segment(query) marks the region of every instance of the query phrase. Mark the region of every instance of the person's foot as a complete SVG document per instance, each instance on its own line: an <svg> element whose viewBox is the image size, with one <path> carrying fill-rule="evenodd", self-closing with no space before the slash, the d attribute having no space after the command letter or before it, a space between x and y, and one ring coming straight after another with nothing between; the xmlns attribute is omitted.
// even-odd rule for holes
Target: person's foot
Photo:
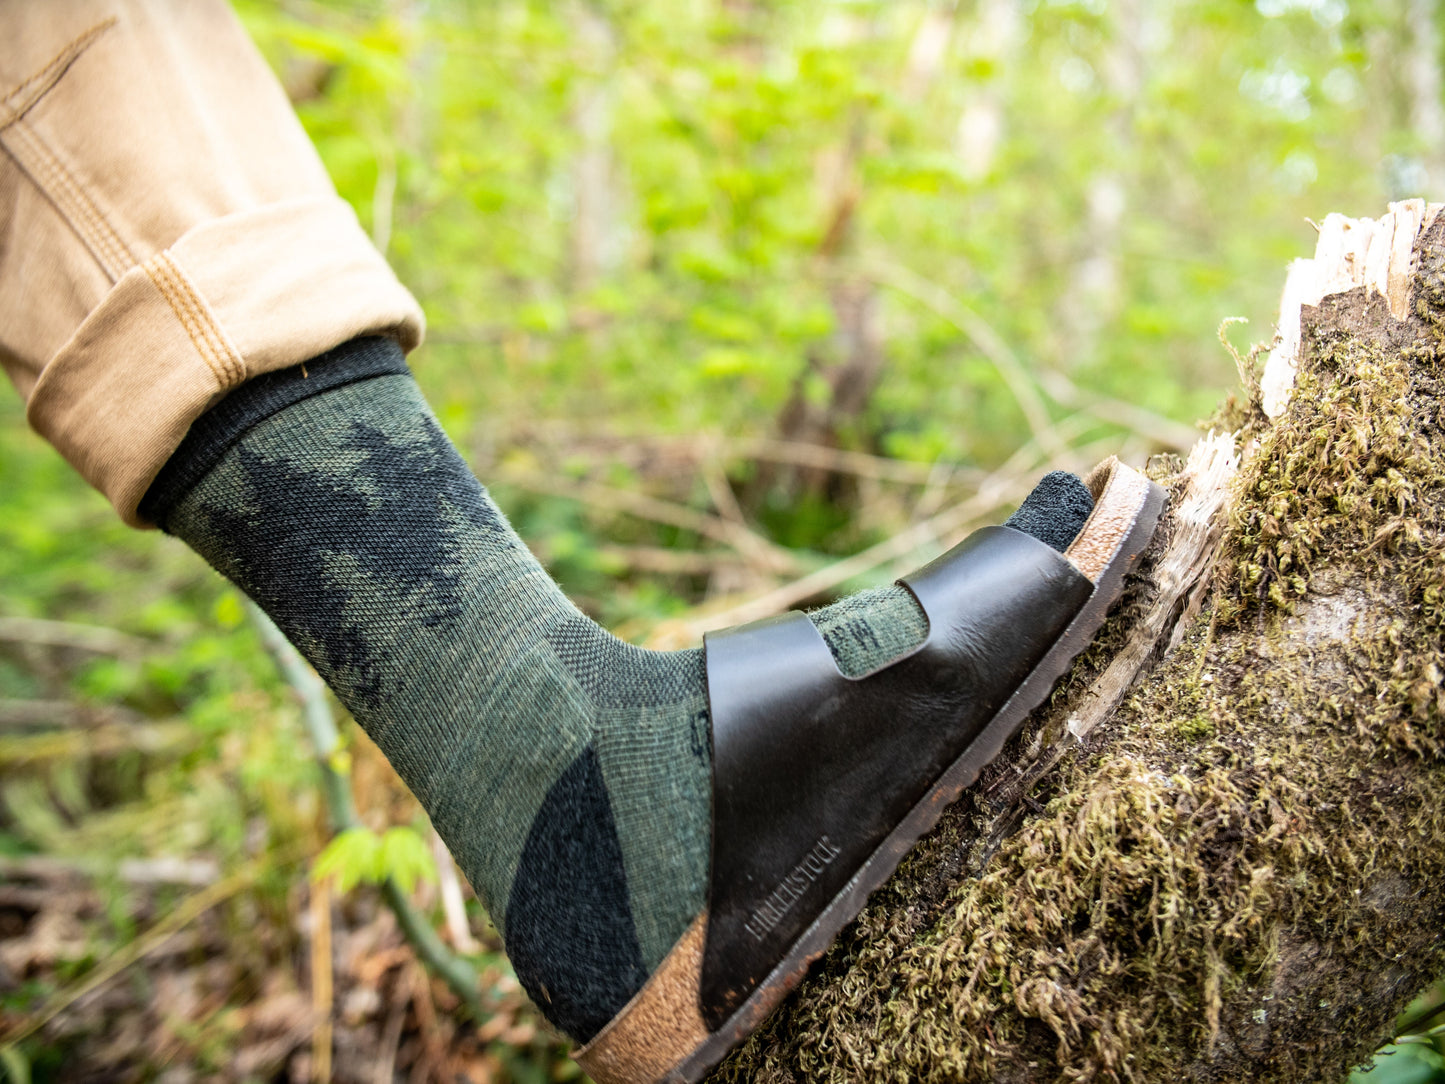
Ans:
<svg viewBox="0 0 1445 1084"><path fill-rule="evenodd" d="M1023 646L994 637L988 696L961 706L956 680L934 689L917 676L954 657L937 652L958 618L932 609L924 579L865 592L801 618L804 640L777 641L782 676L762 681L771 648L752 633L703 650L652 653L617 640L571 605L522 543L438 427L393 344L372 338L345 345L305 367L245 384L198 422L151 488L141 513L183 539L256 600L310 660L412 788L499 927L519 978L548 1019L579 1043L613 1032L592 1072L621 1081L654 1071L658 1061L697 1053L664 1044L648 1064L602 1064L628 1046L626 1020L689 938L721 961L713 969L713 1003L691 1013L711 1035L766 984L766 976L726 974L733 951L720 941L721 901L749 937L749 906L766 901L797 863L859 866L874 844L801 825L772 841L745 816L732 827L730 798L713 789L752 775L747 747L797 729L798 695L787 675L808 653L832 675L833 731L849 734L882 709L896 744L925 747L919 728L947 731L960 711L990 717L1060 635L1051 624ZM1023 575L1073 576L1063 593L998 581L995 588L1029 603L994 607L1009 625L1042 616L1067 625L1094 585L1063 556L1090 519L1095 495L1072 474L1046 476L1009 523L1002 549L1024 548ZM804 901L753 939L777 947L812 906ZM902 767L911 790L927 790L939 773L933 763ZM995 571L968 579L965 594L987 593ZM761 850L768 861L756 872L734 859ZM779 863L786 867L776 883L748 884ZM861 688L867 709L842 702ZM698 932L711 908L712 934ZM792 856L790 838L809 844Z"/></svg>
<svg viewBox="0 0 1445 1084"><path fill-rule="evenodd" d="M1086 487L1094 506L1063 552L1008 526L981 529L945 555L901 580L926 617L925 641L874 672L855 677L842 673L812 622L802 614L784 615L705 637L705 653L712 743L713 829L707 906L641 991L576 1057L598 1084L696 1080L765 1018L896 867L915 841L994 757L1093 637L1153 533L1166 494L1145 477L1109 459L1092 473ZM1057 526L1059 505L1050 494L1073 489L1057 477L1038 489L1019 522L1036 513Z"/></svg>

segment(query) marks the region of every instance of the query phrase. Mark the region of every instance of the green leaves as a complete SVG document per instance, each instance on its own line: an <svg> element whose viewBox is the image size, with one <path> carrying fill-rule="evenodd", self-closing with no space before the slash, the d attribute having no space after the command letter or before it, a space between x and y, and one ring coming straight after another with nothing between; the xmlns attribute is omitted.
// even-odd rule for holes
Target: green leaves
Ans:
<svg viewBox="0 0 1445 1084"><path fill-rule="evenodd" d="M409 827L393 827L380 834L362 826L339 832L316 858L310 875L315 882L330 879L338 892L345 893L361 883L378 885L389 879L393 879L404 894L411 894L419 881L436 882L437 871L430 851L418 833Z"/></svg>

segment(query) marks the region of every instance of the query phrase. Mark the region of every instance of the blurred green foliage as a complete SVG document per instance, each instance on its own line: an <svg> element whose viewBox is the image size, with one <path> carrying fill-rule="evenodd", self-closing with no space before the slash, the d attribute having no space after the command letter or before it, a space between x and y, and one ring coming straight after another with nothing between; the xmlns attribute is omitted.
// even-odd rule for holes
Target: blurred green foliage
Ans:
<svg viewBox="0 0 1445 1084"><path fill-rule="evenodd" d="M1440 127L1438 12L1407 0L756 0L543 2L539 0L237 0L239 13L280 76L338 187L426 309L430 334L414 368L439 417L573 596L605 622L638 632L731 587L693 527L630 518L515 481L529 473L666 497L693 511L715 508L719 496L675 442L780 438L981 477L1032 441L1044 459L1098 443L1149 452L1156 438L1116 410L1085 411L1058 379L1182 424L1206 415L1237 377L1214 332L1225 316L1250 319L1235 341L1268 341L1286 263L1313 250L1312 217L1380 214L1387 199L1440 194L1445 164ZM142 648L109 652L0 643L0 705L64 704L148 738L114 754L0 733L0 853L83 858L205 853L227 865L316 837L322 812L295 711L232 591L172 539L129 531L24 424L21 403L0 393L0 618L76 622L118 630ZM809 559L852 551L919 517L928 494L817 478L734 451L722 455L723 481L752 529ZM327 853L343 881L429 869L404 805ZM1380 1062L1370 1081L1445 1080L1439 1059L1420 1043ZM136 934L123 900L90 932L98 953ZM283 916L289 876L280 873L258 898ZM702 552L697 569L666 566L654 551Z"/></svg>
<svg viewBox="0 0 1445 1084"><path fill-rule="evenodd" d="M1077 385L1188 423L1207 415L1235 375L1213 333L1224 316L1248 317L1241 339L1269 340L1284 265L1313 248L1311 219L1333 210L1368 215L1445 177L1405 64L1419 37L1400 2L1177 0L1161 4L995 0L967 2L433 3L242 4L246 22L283 77L335 180L426 308L431 334L414 365L445 426L484 469L550 425L563 433L787 435L920 462L998 466L1031 434L1019 399L988 354L950 315L970 314L1017 356L1037 385L1062 372ZM880 536L854 506L791 487L753 486L743 509L789 546L844 553ZM613 582L567 534L588 529L542 510L531 533L561 579L613 624L657 613L657 595ZM534 504L501 487L522 527L533 527ZM1074 411L1043 396L1048 424ZM1109 432L1108 416L1073 443ZM796 425L794 403L822 421ZM731 463L733 478L748 481L749 464Z"/></svg>
<svg viewBox="0 0 1445 1084"><path fill-rule="evenodd" d="M895 285L885 269L903 268L976 310L1027 360L1189 421L1210 410L1231 369L1212 338L1221 316L1243 313L1267 339L1284 263L1312 247L1307 217L1333 210L1372 214L1422 176L1394 58L1404 47L1386 4L1190 2L1127 5L985 1L956 7L918 3L463 3L242 6L253 34L304 96L298 108L337 183L426 306L433 338L417 365L442 414L460 433L507 409L669 431L767 429L813 353L837 348L830 287L851 274L883 278L888 369L857 437L926 458L998 460L1017 444L1020 424L997 377L957 331ZM834 258L819 254L842 203L855 202L848 238Z"/></svg>

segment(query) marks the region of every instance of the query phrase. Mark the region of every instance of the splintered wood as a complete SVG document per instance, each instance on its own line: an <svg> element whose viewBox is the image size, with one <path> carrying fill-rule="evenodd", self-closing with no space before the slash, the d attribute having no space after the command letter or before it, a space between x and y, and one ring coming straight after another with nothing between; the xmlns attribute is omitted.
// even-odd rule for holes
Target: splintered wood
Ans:
<svg viewBox="0 0 1445 1084"><path fill-rule="evenodd" d="M1390 204L1388 213L1379 219L1351 218L1334 212L1320 225L1315 257L1295 260L1289 268L1281 301L1276 342L1268 356L1261 384L1265 414L1273 420L1286 409L1297 372L1301 342L1301 308L1317 305L1326 297L1364 285L1387 299L1393 317L1403 320L1408 310L1415 240L1432 222L1443 205L1414 199Z"/></svg>
<svg viewBox="0 0 1445 1084"><path fill-rule="evenodd" d="M1017 806L1033 785L1108 718L1143 674L1176 647L1198 613L1222 542L1227 502L1240 461L1233 435L1212 433L1197 442L1173 486L1174 493L1156 536L1165 542L1145 574L1153 588L1152 598L1133 624L1124 643L1107 666L1072 703L1063 727L1047 724L1039 728L1019 762L985 785L985 803L995 811Z"/></svg>

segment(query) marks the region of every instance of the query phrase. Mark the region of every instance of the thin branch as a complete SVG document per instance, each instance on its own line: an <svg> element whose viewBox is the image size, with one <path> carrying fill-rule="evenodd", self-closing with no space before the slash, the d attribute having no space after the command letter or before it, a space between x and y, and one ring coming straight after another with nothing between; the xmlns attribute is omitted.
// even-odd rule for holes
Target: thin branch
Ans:
<svg viewBox="0 0 1445 1084"><path fill-rule="evenodd" d="M751 458L816 468L858 477L928 486L934 479L938 464L919 463L827 447L810 443L763 438L741 438L721 442L719 448L725 458ZM976 469L954 465L949 468L947 482L961 484L978 481L984 473Z"/></svg>
<svg viewBox="0 0 1445 1084"><path fill-rule="evenodd" d="M743 563L741 557L730 551L694 551L676 550L664 547L630 546L601 546L596 549L597 556L603 560L641 572L671 575L711 575L721 569L736 569Z"/></svg>
<svg viewBox="0 0 1445 1084"><path fill-rule="evenodd" d="M657 434L622 435L584 427L580 421L556 419L544 422L534 422L513 432L512 443L525 443L528 435L542 432L550 443L558 443L569 449L601 446L618 458L654 461L659 454L679 457L694 462L708 454L718 456L724 461L757 460L807 467L869 479L923 486L931 480L936 464L908 461L801 441L764 437L734 437L710 433L702 436ZM961 485L976 484L988 473L978 468L953 464L951 481Z"/></svg>
<svg viewBox="0 0 1445 1084"><path fill-rule="evenodd" d="M439 878L439 893L449 936L453 946L457 951L467 955L475 955L481 951L481 946L472 935L466 918L464 897L461 882L455 862L440 836L433 826L430 830L430 843Z"/></svg>
<svg viewBox="0 0 1445 1084"><path fill-rule="evenodd" d="M907 268L893 264L870 264L869 271L881 282L911 297L963 332L980 352L992 361L1013 392L1037 439L1041 439L1039 425L1045 425L1048 416L1022 361L1001 335L984 319L946 291ZM1034 377L1052 400L1066 407L1086 411L1100 419L1123 425L1167 448L1181 452L1189 450L1199 436L1194 429L1135 404L1086 392L1057 370L1039 364ZM1059 451L1048 439L1039 441L1055 455Z"/></svg>
<svg viewBox="0 0 1445 1084"><path fill-rule="evenodd" d="M0 857L0 881L30 880L45 881L114 877L130 885L151 885L158 884L203 887L220 880L219 866L211 859L188 859L170 856L141 859L124 859L117 863L94 857L59 858L54 856L38 855Z"/></svg>
<svg viewBox="0 0 1445 1084"><path fill-rule="evenodd" d="M249 886L265 872L296 859L290 857L280 860L272 855L257 858L235 873L183 900L148 930L98 964L79 980L52 996L39 1011L0 1036L0 1049L22 1041L38 1031L81 998L97 989L129 966L157 950L203 913Z"/></svg>
<svg viewBox="0 0 1445 1084"><path fill-rule="evenodd" d="M395 152L382 141L383 150L377 155L377 176L372 196L372 242L379 252L386 254L392 234L398 175Z"/></svg>
<svg viewBox="0 0 1445 1084"><path fill-rule="evenodd" d="M0 765L8 766L84 756L94 758L120 755L137 751L152 753L194 746L199 740L195 727L182 722L162 722L151 724L109 724L97 727L0 736Z"/></svg>
<svg viewBox="0 0 1445 1084"><path fill-rule="evenodd" d="M285 681L295 693L302 707L303 726L312 745L313 755L321 774L324 793L335 833L359 825L359 817L352 797L348 779L335 767L335 756L341 749L339 732L327 701L325 685L265 613L248 600L246 606L266 649L272 656Z"/></svg>
<svg viewBox="0 0 1445 1084"><path fill-rule="evenodd" d="M746 519L727 478L720 459L711 456L704 459L700 469L711 501L718 515L727 522L747 527Z"/></svg>
<svg viewBox="0 0 1445 1084"><path fill-rule="evenodd" d="M962 332L986 358L990 360L1012 393L1029 426L1033 438L1052 455L1062 455L1067 450L1052 432L1052 422L1043 400L1020 360L1002 337L982 318L943 289L904 266L880 261L868 264L865 272L877 282L911 297Z"/></svg>
<svg viewBox="0 0 1445 1084"><path fill-rule="evenodd" d="M1428 1004L1422 1009L1397 1026L1396 1039L1397 1043L1403 1037L1415 1035L1426 1035L1437 1033L1445 1024L1425 1029L1426 1025L1432 1020L1445 1012L1445 1001L1441 1001L1432 1005Z"/></svg>
<svg viewBox="0 0 1445 1084"><path fill-rule="evenodd" d="M983 476L975 486L975 491L980 491L995 481L1000 474L1011 475L1037 470L1043 464L1047 463L1055 469L1076 468L1080 462L1088 464L1090 459L1083 449L1072 449L1072 442L1088 428L1091 422L1086 420L1082 412L1067 416L1052 426L1052 432L1066 447L1065 455L1045 459L1037 441L1030 440L1019 446L1004 464L991 473ZM936 490L932 499L927 489L914 509L914 521L930 519L937 515L945 495L942 490Z"/></svg>
<svg viewBox="0 0 1445 1084"><path fill-rule="evenodd" d="M310 958L312 1005L315 1023L312 1035L312 1079L318 1084L330 1084L333 1037L332 1017L333 1005L333 964L331 931L331 898L329 881L319 881L311 885L309 908L311 921Z"/></svg>
<svg viewBox="0 0 1445 1084"><path fill-rule="evenodd" d="M1100 419L1120 424L1166 448L1179 452L1188 451L1199 438L1199 433L1193 428L1158 414L1143 407L1110 397L1092 394L1081 389L1062 373L1047 367L1041 367L1038 377L1045 390L1054 400L1062 405L1087 412Z"/></svg>
<svg viewBox="0 0 1445 1084"><path fill-rule="evenodd" d="M1000 471L982 486L975 496L858 553L817 570L795 581L721 611L701 616L686 624L696 637L708 631L771 616L805 600L825 593L890 561L916 553L984 514L1025 495L1029 487L1026 473Z"/></svg>
<svg viewBox="0 0 1445 1084"><path fill-rule="evenodd" d="M86 714L81 706L66 700L18 699L0 699L0 731L13 730L51 730L81 724L86 721Z"/></svg>
<svg viewBox="0 0 1445 1084"><path fill-rule="evenodd" d="M405 996L396 997L384 1028L379 1057L375 1063L373 1079L374 1084L393 1084L396 1073L396 1061L405 1020L405 1012L410 998Z"/></svg>
<svg viewBox="0 0 1445 1084"><path fill-rule="evenodd" d="M9 617L0 619L0 641L69 648L122 657L132 657L140 655L150 646L145 640L105 627L42 619Z"/></svg>
<svg viewBox="0 0 1445 1084"><path fill-rule="evenodd" d="M952 470L940 460L935 463L929 478L913 508L912 519L916 521L926 519L937 513L945 501Z"/></svg>
<svg viewBox="0 0 1445 1084"><path fill-rule="evenodd" d="M578 501L587 504L688 530L730 546L763 570L772 573L796 573L803 566L797 555L768 541L741 524L728 522L720 517L640 493L588 482L574 482L535 473L504 472L498 480L531 491Z"/></svg>
<svg viewBox="0 0 1445 1084"><path fill-rule="evenodd" d="M930 548L946 547L958 541L962 533L990 514L1007 505L1019 502L1031 490L1042 450L1031 440L982 482L970 498L909 527L867 549L816 570L798 580L722 609L668 625L669 640L696 641L704 632L771 616L806 600L830 592L848 581L890 563L918 557ZM1066 449L1064 455L1048 461L1058 468L1082 469L1102 447L1113 444L1112 439L1076 449ZM1066 419L1055 428L1057 434L1073 434L1083 427L1078 415Z"/></svg>

